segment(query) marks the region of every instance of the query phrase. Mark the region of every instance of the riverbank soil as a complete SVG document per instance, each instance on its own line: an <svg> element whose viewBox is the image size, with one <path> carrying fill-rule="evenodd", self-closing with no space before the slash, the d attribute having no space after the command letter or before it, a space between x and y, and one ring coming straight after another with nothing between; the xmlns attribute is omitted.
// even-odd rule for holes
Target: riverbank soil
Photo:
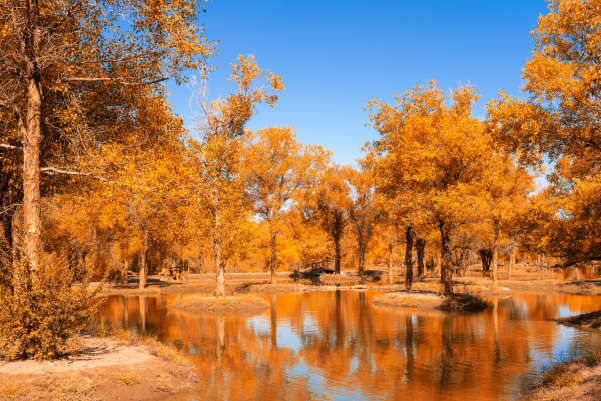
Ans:
<svg viewBox="0 0 601 401"><path fill-rule="evenodd" d="M572 327L583 328L596 329L601 328L601 311L594 311L596 312L587 313L565 318L560 318L553 320L556 322L568 326Z"/></svg>
<svg viewBox="0 0 601 401"><path fill-rule="evenodd" d="M132 343L131 338L117 337L100 338L86 333L80 337L82 345L81 352L63 359L42 362L27 360L5 362L0 365L0 399L23 400L76 400L80 401L105 400L130 400L151 401L163 399L172 393L179 393L188 390L197 380L195 370L184 361L175 357L176 353L167 346L161 345L155 340L144 341L140 339L140 344Z"/></svg>
<svg viewBox="0 0 601 401"><path fill-rule="evenodd" d="M480 311L487 308L488 304L481 299L472 295L466 294L456 294L449 297L441 295L437 293L425 291L413 291L411 292L400 291L381 294L373 298L371 302L378 305L401 307L407 307L421 309L437 309L447 311Z"/></svg>
<svg viewBox="0 0 601 401"><path fill-rule="evenodd" d="M527 399L531 401L596 401L601 400L601 367L595 355L594 357L587 359L582 359L555 364L545 370L532 393Z"/></svg>

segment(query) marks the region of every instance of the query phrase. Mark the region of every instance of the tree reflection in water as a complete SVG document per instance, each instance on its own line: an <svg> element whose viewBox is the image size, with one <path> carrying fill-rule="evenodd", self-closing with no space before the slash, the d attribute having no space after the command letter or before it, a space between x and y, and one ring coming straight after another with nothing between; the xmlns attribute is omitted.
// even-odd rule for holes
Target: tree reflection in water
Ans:
<svg viewBox="0 0 601 401"><path fill-rule="evenodd" d="M290 400L351 398L366 399L459 400L493 400L513 398L531 385L542 362L548 363L562 353L563 358L600 350L601 337L597 334L558 326L547 319L601 309L601 297L521 295L490 301L491 307L478 314L451 314L438 311L414 311L374 306L370 301L376 291L317 291L316 292L265 297L271 304L270 310L254 315L226 315L214 313L194 313L165 307L167 297L110 297L101 313L114 322L157 336L162 340L180 345L191 354L199 373L200 383L189 396L174 399L232 399Z"/></svg>

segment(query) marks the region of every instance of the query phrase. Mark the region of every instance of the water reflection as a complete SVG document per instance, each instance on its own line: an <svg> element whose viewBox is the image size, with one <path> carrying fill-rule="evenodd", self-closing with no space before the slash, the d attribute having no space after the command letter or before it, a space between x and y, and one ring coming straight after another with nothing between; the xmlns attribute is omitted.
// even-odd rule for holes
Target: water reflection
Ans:
<svg viewBox="0 0 601 401"><path fill-rule="evenodd" d="M575 356L601 348L599 334L559 326L547 319L601 309L601 297L564 295L550 296L525 294L491 301L492 307L477 315L451 314L434 311L416 313L375 306L369 302L377 291L322 291L265 297L271 304L270 309L257 315L233 316L210 313L192 313L164 307L169 296L151 297L110 297L102 312L112 321L181 345L192 355L199 373L200 383L192 393L181 399L258 399L265 400L346 399L485 400L516 399L532 383L541 364L562 357Z"/></svg>

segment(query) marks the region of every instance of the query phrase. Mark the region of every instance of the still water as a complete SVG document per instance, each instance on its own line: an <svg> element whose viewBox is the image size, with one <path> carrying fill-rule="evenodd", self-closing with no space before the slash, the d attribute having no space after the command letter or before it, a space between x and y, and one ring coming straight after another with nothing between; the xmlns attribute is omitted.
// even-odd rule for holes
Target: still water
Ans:
<svg viewBox="0 0 601 401"><path fill-rule="evenodd" d="M187 312L165 307L168 296L146 297L111 296L101 312L111 321L181 346L191 355L198 370L200 382L190 394L169 398L169 400L402 400L517 400L533 382L542 366L554 361L601 350L601 334L565 327L547 320L601 309L601 297L593 296L518 294L510 298L489 300L491 307L481 313L469 314L403 310L372 305L370 300L379 291L314 291L313 292L263 297L271 303L271 308L262 313L238 316Z"/></svg>

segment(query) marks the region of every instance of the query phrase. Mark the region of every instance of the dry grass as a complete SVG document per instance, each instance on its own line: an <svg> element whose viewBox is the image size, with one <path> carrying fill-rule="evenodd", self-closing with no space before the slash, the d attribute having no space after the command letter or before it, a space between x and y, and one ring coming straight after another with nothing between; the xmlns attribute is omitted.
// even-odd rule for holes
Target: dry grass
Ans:
<svg viewBox="0 0 601 401"><path fill-rule="evenodd" d="M35 396L31 399L46 400L71 401L100 401L101 399L94 394L97 384L92 380L88 378L83 378L76 374L54 374L50 373L43 376L43 380L37 380L31 389Z"/></svg>
<svg viewBox="0 0 601 401"><path fill-rule="evenodd" d="M596 312L587 313L574 316L566 318L560 318L553 320L556 322L567 326L576 327L597 329L601 327L601 311L594 311Z"/></svg>
<svg viewBox="0 0 601 401"><path fill-rule="evenodd" d="M101 318L91 330L100 336L111 340L117 346L140 346L146 348L149 354L157 357L169 363L168 373L174 377L177 381L176 385L171 384L171 391L175 390L184 392L190 388L197 382L198 378L196 370L193 366L189 356L174 345L162 343L152 336L145 336L138 333L108 324Z"/></svg>
<svg viewBox="0 0 601 401"><path fill-rule="evenodd" d="M242 295L221 297L221 298L196 294L187 294L179 296L175 299L168 301L168 306L183 309L210 310L221 311L238 311L264 309L270 306L264 299L251 295Z"/></svg>
<svg viewBox="0 0 601 401"><path fill-rule="evenodd" d="M140 381L136 372L130 372L128 373L124 373L118 376L117 379L117 383L123 385L130 386L128 387L133 388L135 385L140 383Z"/></svg>
<svg viewBox="0 0 601 401"><path fill-rule="evenodd" d="M157 379L157 381L154 385L152 389L153 391L158 392L170 392L174 391L174 387L169 376L164 374L160 374Z"/></svg>
<svg viewBox="0 0 601 401"><path fill-rule="evenodd" d="M5 382L0 384L0 400L8 399L12 399L20 396L25 393L25 389L21 383L9 382Z"/></svg>
<svg viewBox="0 0 601 401"><path fill-rule="evenodd" d="M485 309L490 305L477 296L466 294L456 294L451 297L445 299L443 303L438 308L445 311L469 311L471 312L480 311Z"/></svg>
<svg viewBox="0 0 601 401"><path fill-rule="evenodd" d="M376 296L372 299L372 303L379 305L403 307L418 307L419 305L431 303L438 303L442 301L442 298L434 294L409 293L401 292L397 292L393 293L387 293Z"/></svg>
<svg viewBox="0 0 601 401"><path fill-rule="evenodd" d="M528 399L532 401L589 401L601 399L601 369L599 366L599 354L593 354L591 357L555 363L545 368Z"/></svg>

